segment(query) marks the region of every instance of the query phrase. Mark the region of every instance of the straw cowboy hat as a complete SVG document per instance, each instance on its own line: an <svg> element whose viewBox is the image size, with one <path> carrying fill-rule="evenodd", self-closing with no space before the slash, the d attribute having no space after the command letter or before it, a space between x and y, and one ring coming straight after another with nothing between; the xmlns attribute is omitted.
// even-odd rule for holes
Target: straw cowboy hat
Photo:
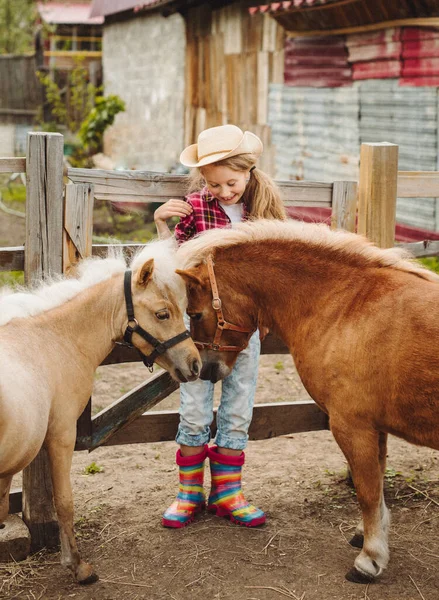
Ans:
<svg viewBox="0 0 439 600"><path fill-rule="evenodd" d="M201 167L228 158L241 154L248 153L258 156L262 153L263 145L260 139L255 135L248 131L243 132L240 128L234 125L225 125L207 129L201 132L198 137L198 143L191 145L184 149L180 156L180 162L187 167Z"/></svg>

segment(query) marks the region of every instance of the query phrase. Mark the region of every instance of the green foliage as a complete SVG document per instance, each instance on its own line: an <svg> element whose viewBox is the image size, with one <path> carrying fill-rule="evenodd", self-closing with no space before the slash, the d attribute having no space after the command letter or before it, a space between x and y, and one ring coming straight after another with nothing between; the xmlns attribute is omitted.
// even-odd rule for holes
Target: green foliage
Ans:
<svg viewBox="0 0 439 600"><path fill-rule="evenodd" d="M277 372L284 370L284 366L282 361L277 361L279 362L275 363L274 367Z"/></svg>
<svg viewBox="0 0 439 600"><path fill-rule="evenodd" d="M89 475L93 475L104 471L103 467L97 465L94 461L84 468L84 474Z"/></svg>
<svg viewBox="0 0 439 600"><path fill-rule="evenodd" d="M24 285L24 275L23 271L5 271L0 273L0 286L8 286L12 288L19 286Z"/></svg>
<svg viewBox="0 0 439 600"><path fill-rule="evenodd" d="M426 258L419 259L419 260L424 266L433 271L439 274L439 257L428 257Z"/></svg>
<svg viewBox="0 0 439 600"><path fill-rule="evenodd" d="M88 82L88 71L82 66L82 61L78 60L75 68L68 75L66 84L62 89L47 73L37 72L37 76L45 89L46 103L50 108L52 120L48 122L44 122L41 108L37 117L37 123L43 131L62 131L66 129L73 135L78 137L67 142L65 147L68 155L70 164L74 167L92 167L90 155L102 149L102 140L105 129L114 122L115 116L120 112L125 110L125 103L119 96L115 95L104 96L100 95L102 90Z"/></svg>
<svg viewBox="0 0 439 600"><path fill-rule="evenodd" d="M41 72L37 72L37 76L39 80L45 88L46 104L49 104L51 115L53 120L49 122L43 122L42 109L37 117L37 123L44 131L56 131L60 129L65 128L73 134L75 134L79 131L81 124L93 108L96 96L102 90L88 82L88 71L83 65L81 59L77 59L75 68L68 74L66 86L61 89L57 82L54 81L49 74Z"/></svg>
<svg viewBox="0 0 439 600"><path fill-rule="evenodd" d="M0 0L0 54L22 54L33 51L34 47L34 27L36 16L36 3L32 0Z"/></svg>
<svg viewBox="0 0 439 600"><path fill-rule="evenodd" d="M79 131L79 138L86 148L95 151L101 150L103 134L106 128L113 123L116 115L120 112L125 110L125 104L123 100L116 95L110 95L105 97L101 96L96 97L95 102L95 106L82 124Z"/></svg>

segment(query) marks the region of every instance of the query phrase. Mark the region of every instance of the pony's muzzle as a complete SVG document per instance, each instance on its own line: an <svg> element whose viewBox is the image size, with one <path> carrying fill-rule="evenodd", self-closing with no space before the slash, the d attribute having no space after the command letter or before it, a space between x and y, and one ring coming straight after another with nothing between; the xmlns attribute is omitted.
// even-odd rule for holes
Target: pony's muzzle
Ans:
<svg viewBox="0 0 439 600"><path fill-rule="evenodd" d="M204 362L202 367L200 377L202 380L206 380L210 381L214 383L227 377L230 373L230 368L223 362L214 361L212 362Z"/></svg>
<svg viewBox="0 0 439 600"><path fill-rule="evenodd" d="M189 381L193 381L199 378L202 369L202 365L201 360L196 358L192 362L189 367L190 373L183 373L181 369L177 368L175 370L175 374L180 382L185 383Z"/></svg>

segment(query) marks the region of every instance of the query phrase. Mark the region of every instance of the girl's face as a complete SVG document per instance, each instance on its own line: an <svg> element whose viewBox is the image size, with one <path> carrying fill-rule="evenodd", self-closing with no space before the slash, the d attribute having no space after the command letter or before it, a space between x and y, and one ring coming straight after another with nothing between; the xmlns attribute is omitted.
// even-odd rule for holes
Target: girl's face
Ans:
<svg viewBox="0 0 439 600"><path fill-rule="evenodd" d="M217 200L226 205L232 205L238 203L244 194L249 175L249 170L243 171L238 171L234 170L229 167L212 164L203 167L200 170L206 182L207 187Z"/></svg>

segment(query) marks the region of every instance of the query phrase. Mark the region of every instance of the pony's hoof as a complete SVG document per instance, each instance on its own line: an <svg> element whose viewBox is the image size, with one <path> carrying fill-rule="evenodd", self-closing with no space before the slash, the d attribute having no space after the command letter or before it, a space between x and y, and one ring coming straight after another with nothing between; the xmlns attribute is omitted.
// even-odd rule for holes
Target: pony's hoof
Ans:
<svg viewBox="0 0 439 600"><path fill-rule="evenodd" d="M363 548L364 540L364 536L361 534L355 534L349 542L350 545L354 547L359 549Z"/></svg>
<svg viewBox="0 0 439 600"><path fill-rule="evenodd" d="M99 580L99 576L95 573L93 571L93 573L83 580L81 580L78 582L82 585L89 585L94 583L98 581Z"/></svg>
<svg viewBox="0 0 439 600"><path fill-rule="evenodd" d="M372 583L375 579L375 577L358 570L353 566L344 577L349 581L355 583L363 584L367 584Z"/></svg>
<svg viewBox="0 0 439 600"><path fill-rule="evenodd" d="M76 578L79 584L84 585L88 585L94 583L99 579L98 575L94 571L92 565L88 564L82 561L77 570L76 574Z"/></svg>

